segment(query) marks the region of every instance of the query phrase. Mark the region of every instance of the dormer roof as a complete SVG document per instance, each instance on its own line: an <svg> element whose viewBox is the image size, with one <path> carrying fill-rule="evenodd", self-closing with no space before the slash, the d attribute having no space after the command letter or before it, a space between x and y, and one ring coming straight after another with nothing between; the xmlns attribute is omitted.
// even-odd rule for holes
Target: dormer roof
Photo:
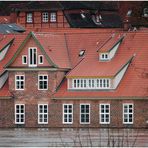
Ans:
<svg viewBox="0 0 148 148"><path fill-rule="evenodd" d="M102 53L106 52L110 52L118 43L121 43L124 37L124 35L119 33L115 34L115 33L111 35L108 39L108 40L103 43L103 45L102 45L98 48L98 52L104 52Z"/></svg>

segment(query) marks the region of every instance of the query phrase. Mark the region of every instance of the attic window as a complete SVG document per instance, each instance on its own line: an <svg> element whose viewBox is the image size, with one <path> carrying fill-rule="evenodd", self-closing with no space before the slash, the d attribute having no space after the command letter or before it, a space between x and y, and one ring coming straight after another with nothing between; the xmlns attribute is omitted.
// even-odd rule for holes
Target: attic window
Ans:
<svg viewBox="0 0 148 148"><path fill-rule="evenodd" d="M143 11L144 17L148 17L148 8L144 8Z"/></svg>
<svg viewBox="0 0 148 148"><path fill-rule="evenodd" d="M101 53L100 56L100 60L103 61L109 60L109 56L108 53Z"/></svg>
<svg viewBox="0 0 148 148"><path fill-rule="evenodd" d="M84 56L85 52L85 50L81 50L79 53L79 57L80 57Z"/></svg>

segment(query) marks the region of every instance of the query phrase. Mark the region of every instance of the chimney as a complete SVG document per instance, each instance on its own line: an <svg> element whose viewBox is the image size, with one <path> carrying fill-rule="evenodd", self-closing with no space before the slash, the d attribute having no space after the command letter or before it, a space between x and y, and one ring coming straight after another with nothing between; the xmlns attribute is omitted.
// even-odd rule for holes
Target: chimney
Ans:
<svg viewBox="0 0 148 148"><path fill-rule="evenodd" d="M126 18L123 22L123 29L124 31L128 31L131 27L131 21L129 21L129 18Z"/></svg>
<svg viewBox="0 0 148 148"><path fill-rule="evenodd" d="M10 15L10 23L17 23L17 13L15 12L11 12Z"/></svg>

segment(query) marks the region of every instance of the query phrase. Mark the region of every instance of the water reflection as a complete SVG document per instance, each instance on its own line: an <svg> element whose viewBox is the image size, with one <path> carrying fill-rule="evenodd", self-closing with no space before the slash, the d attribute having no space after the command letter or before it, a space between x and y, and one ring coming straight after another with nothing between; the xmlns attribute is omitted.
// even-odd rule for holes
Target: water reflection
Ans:
<svg viewBox="0 0 148 148"><path fill-rule="evenodd" d="M0 146L7 147L11 146L19 147L19 146L23 147L32 146L40 147L42 146L46 147L50 146L55 147L59 146L64 147L69 147L76 146L83 147L81 146L90 147L103 147L101 146L107 147L111 146L112 147L148 147L148 129L122 129L92 128L14 128L10 129L0 129Z"/></svg>

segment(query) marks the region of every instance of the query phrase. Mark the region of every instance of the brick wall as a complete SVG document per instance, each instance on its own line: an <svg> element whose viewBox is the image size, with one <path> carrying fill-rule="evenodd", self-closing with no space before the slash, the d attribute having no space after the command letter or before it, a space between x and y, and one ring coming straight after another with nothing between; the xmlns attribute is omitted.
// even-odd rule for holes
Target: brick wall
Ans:
<svg viewBox="0 0 148 148"><path fill-rule="evenodd" d="M148 101L146 100L95 100L80 100L82 101L76 100L60 100L52 100L49 98L39 99L18 99L14 98L16 99L0 100L0 127L17 127L19 125L15 125L14 114L14 108L15 104L25 104L25 124L18 127L131 127L136 128L148 127L147 123L146 125L146 120L148 120L148 109L147 111ZM134 124L130 125L124 125L122 122L122 111L123 103L133 103L134 105ZM99 104L101 103L110 103L111 117L111 121L109 125L101 125L99 122ZM90 113L90 124L84 125L80 124L80 103L89 103L91 108ZM73 113L74 118L73 119L73 124L63 124L63 118L62 120L63 114L62 115L63 109L63 104L69 104L67 103L72 103L74 112ZM48 124L38 124L38 104L48 104Z"/></svg>
<svg viewBox="0 0 148 148"><path fill-rule="evenodd" d="M16 98L25 99L36 99L49 98L54 91L62 80L65 74L63 73L65 72L59 72L61 71L56 72L48 71L30 71L26 72L21 71L17 72L9 72L9 88L10 92L12 92ZM38 74L47 74L48 76L48 90L38 90ZM25 88L22 92L22 90L15 90L15 75L25 75Z"/></svg>

